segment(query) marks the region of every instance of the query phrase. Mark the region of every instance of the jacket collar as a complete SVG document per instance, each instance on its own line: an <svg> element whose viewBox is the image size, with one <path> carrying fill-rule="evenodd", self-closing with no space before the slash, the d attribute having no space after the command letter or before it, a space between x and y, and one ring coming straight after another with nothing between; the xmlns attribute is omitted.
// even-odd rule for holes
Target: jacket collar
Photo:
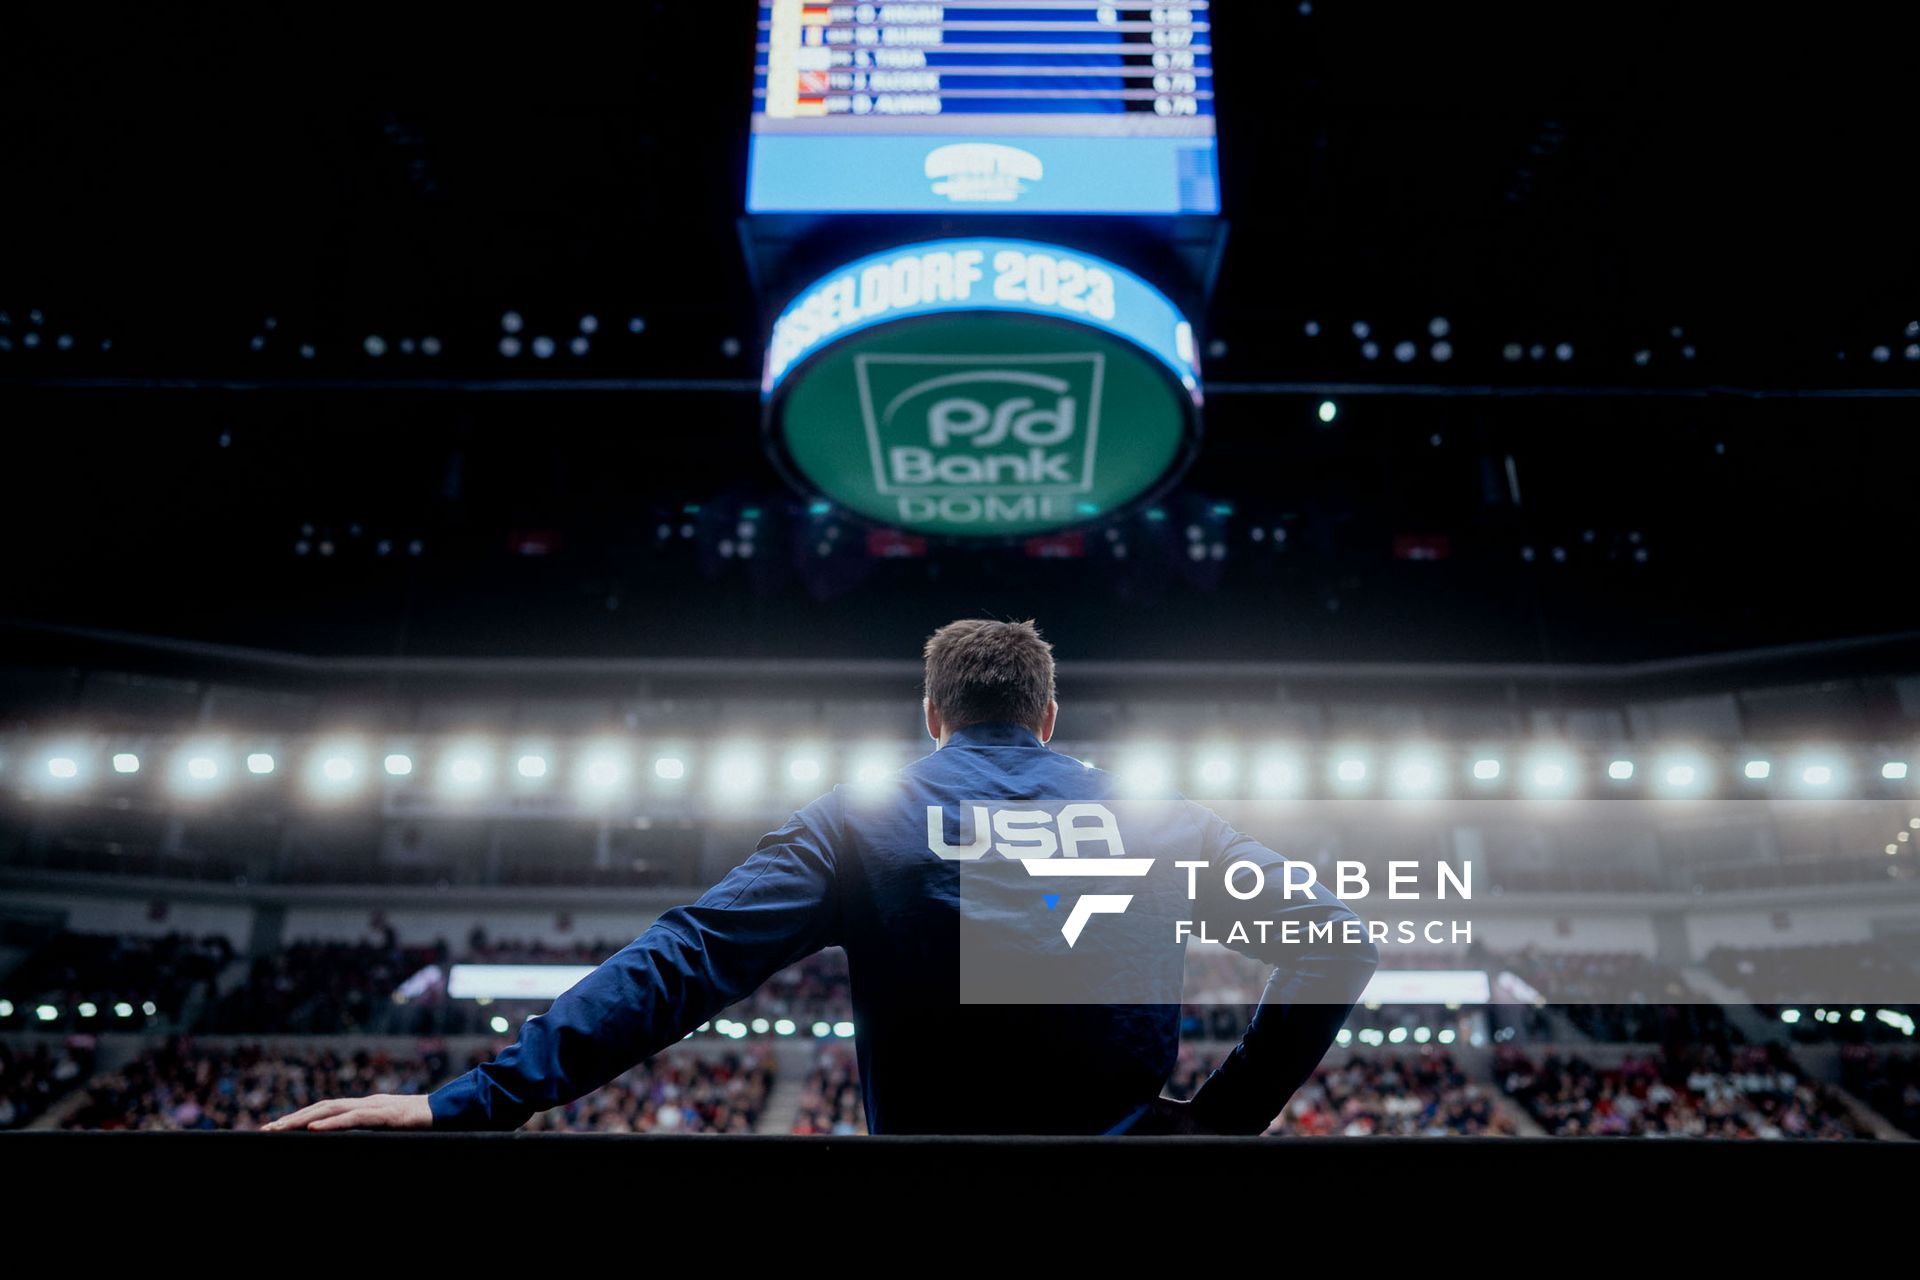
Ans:
<svg viewBox="0 0 1920 1280"><path fill-rule="evenodd" d="M950 732L947 746L1013 746L1035 748L1045 747L1028 727L1012 723L976 723Z"/></svg>

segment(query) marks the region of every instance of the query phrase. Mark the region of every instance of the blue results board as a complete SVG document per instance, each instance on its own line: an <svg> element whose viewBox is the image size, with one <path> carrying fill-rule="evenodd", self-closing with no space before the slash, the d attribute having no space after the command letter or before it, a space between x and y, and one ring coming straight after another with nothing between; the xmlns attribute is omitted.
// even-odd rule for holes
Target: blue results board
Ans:
<svg viewBox="0 0 1920 1280"><path fill-rule="evenodd" d="M771 2L760 4L748 206L750 213L1027 213L1211 216L1219 211L1210 11L1206 0L1129 7L1086 0L1045 5L977 0L972 4Z"/></svg>

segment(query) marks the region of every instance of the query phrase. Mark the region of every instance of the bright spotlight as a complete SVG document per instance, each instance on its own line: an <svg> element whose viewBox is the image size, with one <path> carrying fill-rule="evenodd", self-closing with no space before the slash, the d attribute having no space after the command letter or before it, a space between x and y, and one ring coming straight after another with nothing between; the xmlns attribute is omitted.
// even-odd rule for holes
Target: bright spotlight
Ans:
<svg viewBox="0 0 1920 1280"><path fill-rule="evenodd" d="M1888 762L1882 765L1881 774L1883 779L1895 781L1904 780L1908 774L1908 765L1904 762Z"/></svg>
<svg viewBox="0 0 1920 1280"><path fill-rule="evenodd" d="M53 778L65 781L75 780L79 774L78 762L71 756L52 756L47 762L47 771Z"/></svg>
<svg viewBox="0 0 1920 1280"><path fill-rule="evenodd" d="M1657 772L1662 788L1667 794L1678 797L1698 795L1704 790L1707 782L1707 769L1703 760L1693 754L1671 756L1661 762Z"/></svg>
<svg viewBox="0 0 1920 1280"><path fill-rule="evenodd" d="M763 784L765 771L763 754L759 747L746 744L739 744L720 748L713 759L710 779L713 791L722 798L745 799L757 794Z"/></svg>
<svg viewBox="0 0 1920 1280"><path fill-rule="evenodd" d="M1475 760L1472 767L1472 776L1478 781L1488 782L1496 780L1500 777L1502 770L1502 763L1497 758L1484 758Z"/></svg>
<svg viewBox="0 0 1920 1280"><path fill-rule="evenodd" d="M491 1018L489 1025L495 1034L504 1035L510 1031L510 1024L506 1016L496 1015Z"/></svg>
<svg viewBox="0 0 1920 1280"><path fill-rule="evenodd" d="M209 756L195 756L187 761L186 770L189 777L196 781L211 781L218 776L218 764Z"/></svg>
<svg viewBox="0 0 1920 1280"><path fill-rule="evenodd" d="M1609 763L1608 770L1608 777L1616 781L1628 781L1634 776L1634 765L1632 761L1621 759L1617 759Z"/></svg>
<svg viewBox="0 0 1920 1280"><path fill-rule="evenodd" d="M410 756L400 753L393 753L386 756L383 763L386 774L393 777L402 777L409 776L413 770L413 762Z"/></svg>
<svg viewBox="0 0 1920 1280"><path fill-rule="evenodd" d="M1337 418L1338 408L1335 402L1329 400L1321 402L1318 408L1318 419L1323 423L1331 423Z"/></svg>
<svg viewBox="0 0 1920 1280"><path fill-rule="evenodd" d="M1396 760L1392 775L1394 791L1401 799L1423 799L1433 796L1439 788L1440 771L1431 754L1424 752L1411 752Z"/></svg>
<svg viewBox="0 0 1920 1280"><path fill-rule="evenodd" d="M440 783L443 789L451 793L469 795L479 791L488 780L492 771L490 754L484 745L476 743L466 743L450 748L440 762Z"/></svg>
<svg viewBox="0 0 1920 1280"><path fill-rule="evenodd" d="M1140 747L1132 750L1124 760L1119 771L1123 785L1131 792L1144 794L1161 792L1171 783L1166 752L1160 748Z"/></svg>
<svg viewBox="0 0 1920 1280"><path fill-rule="evenodd" d="M521 755L516 764L516 771L521 778L529 780L537 780L545 778L548 772L548 762L543 756L535 754Z"/></svg>
<svg viewBox="0 0 1920 1280"><path fill-rule="evenodd" d="M608 742L596 745L584 752L579 762L577 783L579 790L586 796L596 798L609 798L625 786L630 778L631 762L627 751L621 744Z"/></svg>
<svg viewBox="0 0 1920 1280"><path fill-rule="evenodd" d="M860 788L871 791L877 789L887 780L894 768L894 753L889 746L875 743L862 748L852 762L852 780Z"/></svg>
<svg viewBox="0 0 1920 1280"><path fill-rule="evenodd" d="M824 769L821 761L818 756L809 752L796 753L788 762L787 767L788 778L794 783L804 787L816 784L823 777Z"/></svg>
<svg viewBox="0 0 1920 1280"><path fill-rule="evenodd" d="M123 752L115 754L112 758L112 767L116 773L125 775L136 774L140 768L140 760L136 754Z"/></svg>
<svg viewBox="0 0 1920 1280"><path fill-rule="evenodd" d="M1233 754L1225 748L1212 748L1201 753L1195 764L1194 775L1199 788L1205 792L1216 794L1229 790L1234 784L1238 772Z"/></svg>
<svg viewBox="0 0 1920 1280"><path fill-rule="evenodd" d="M1271 749L1262 753L1254 764L1252 775L1255 789L1260 796L1267 798L1283 798L1297 795L1303 786L1304 774L1298 757L1290 751Z"/></svg>
<svg viewBox="0 0 1920 1280"><path fill-rule="evenodd" d="M1757 781L1769 778L1771 771L1771 765L1769 761L1761 760L1750 760L1745 764L1743 772L1746 778Z"/></svg>
<svg viewBox="0 0 1920 1280"><path fill-rule="evenodd" d="M277 763L271 754L263 752L256 752L247 755L246 764L249 773L258 776L265 776L273 773Z"/></svg>
<svg viewBox="0 0 1920 1280"><path fill-rule="evenodd" d="M1345 790L1354 790L1364 784L1368 776L1368 763L1365 757L1356 753L1345 753L1336 757L1332 772L1335 782Z"/></svg>
<svg viewBox="0 0 1920 1280"><path fill-rule="evenodd" d="M686 773L686 764L683 758L670 755L658 757L654 764L654 772L658 778L668 781L677 781L683 779Z"/></svg>
<svg viewBox="0 0 1920 1280"><path fill-rule="evenodd" d="M1529 763L1527 782L1529 791L1538 798L1557 798L1570 794L1575 786L1575 769L1570 758L1560 753L1550 753L1536 758Z"/></svg>
<svg viewBox="0 0 1920 1280"><path fill-rule="evenodd" d="M1843 781L1843 771L1833 754L1825 752L1803 754L1794 764L1793 775L1802 789L1818 794L1832 794L1838 791Z"/></svg>
<svg viewBox="0 0 1920 1280"><path fill-rule="evenodd" d="M364 786L368 771L365 751L355 744L342 742L318 746L311 758L309 784L315 796L321 799L340 799L359 791Z"/></svg>

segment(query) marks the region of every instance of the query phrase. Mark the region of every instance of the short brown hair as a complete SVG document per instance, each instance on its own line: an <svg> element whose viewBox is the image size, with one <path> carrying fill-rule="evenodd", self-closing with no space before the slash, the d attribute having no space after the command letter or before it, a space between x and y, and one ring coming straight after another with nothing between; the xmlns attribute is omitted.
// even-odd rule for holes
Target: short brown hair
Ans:
<svg viewBox="0 0 1920 1280"><path fill-rule="evenodd" d="M1042 638L1033 621L1005 622L983 619L966 619L951 623L935 631L925 644L925 695L950 730L981 723L1014 723L1037 730L1055 696L1055 671L1051 645Z"/></svg>

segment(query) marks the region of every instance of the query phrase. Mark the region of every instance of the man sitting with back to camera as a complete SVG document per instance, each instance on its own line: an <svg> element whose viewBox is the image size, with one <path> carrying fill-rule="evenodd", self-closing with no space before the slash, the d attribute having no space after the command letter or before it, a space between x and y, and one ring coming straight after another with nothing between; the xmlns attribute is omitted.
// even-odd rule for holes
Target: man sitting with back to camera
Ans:
<svg viewBox="0 0 1920 1280"><path fill-rule="evenodd" d="M318 1102L266 1126L273 1131L366 1128L504 1131L595 1090L745 998L776 972L825 947L844 947L850 972L859 1074L870 1131L879 1134L1261 1134L1322 1058L1378 963L1355 914L1323 886L1287 889L1283 858L1197 803L1171 794L1134 804L1114 775L1049 748L1058 712L1052 649L1031 623L968 619L940 628L925 644L925 725L937 748L876 785L839 786L798 811L695 903L673 909L534 1017L499 1055L425 1096L384 1095ZM1179 1046L1181 947L1174 944L1176 915L1219 919L1252 909L1265 919L1299 921L1295 942L1236 945L1274 968L1243 1037L1186 1103L1161 1097ZM1258 901L1230 899L1220 872L1246 861L1266 872ZM1004 1079L1013 1049L1035 1070L1021 1081Z"/></svg>

